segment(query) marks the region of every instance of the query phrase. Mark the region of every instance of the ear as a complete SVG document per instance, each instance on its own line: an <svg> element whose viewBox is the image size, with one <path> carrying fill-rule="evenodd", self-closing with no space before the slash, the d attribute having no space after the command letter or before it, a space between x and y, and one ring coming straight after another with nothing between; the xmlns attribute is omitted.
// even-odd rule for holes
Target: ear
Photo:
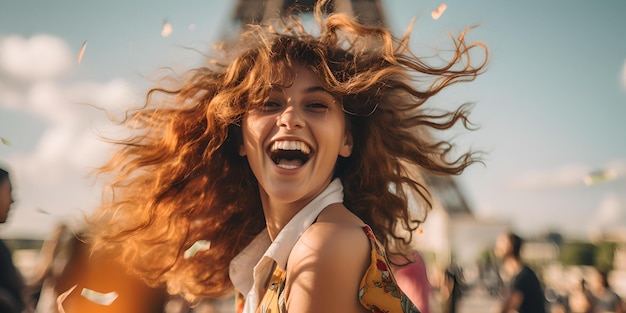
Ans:
<svg viewBox="0 0 626 313"><path fill-rule="evenodd" d="M346 132L344 140L344 142L341 148L340 147L339 155L343 157L348 157L351 155L353 147L353 140L352 136L350 132Z"/></svg>

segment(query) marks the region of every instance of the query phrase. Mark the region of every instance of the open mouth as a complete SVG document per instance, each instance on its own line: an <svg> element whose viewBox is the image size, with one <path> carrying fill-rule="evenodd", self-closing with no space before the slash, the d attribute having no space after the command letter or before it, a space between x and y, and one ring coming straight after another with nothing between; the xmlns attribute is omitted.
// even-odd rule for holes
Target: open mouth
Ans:
<svg viewBox="0 0 626 313"><path fill-rule="evenodd" d="M279 167L286 169L295 169L300 167L306 163L310 159L311 148L305 143L301 141L276 141L271 146L269 150L269 155L273 162Z"/></svg>

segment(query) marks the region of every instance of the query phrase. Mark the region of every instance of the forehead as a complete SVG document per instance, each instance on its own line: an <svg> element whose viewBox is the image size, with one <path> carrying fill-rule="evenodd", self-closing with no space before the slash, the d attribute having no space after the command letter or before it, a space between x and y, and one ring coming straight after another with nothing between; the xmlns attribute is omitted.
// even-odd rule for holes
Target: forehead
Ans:
<svg viewBox="0 0 626 313"><path fill-rule="evenodd" d="M296 79L304 72L312 72L310 66L299 63L293 63L283 60L271 63L270 75L272 84L287 86L291 84Z"/></svg>
<svg viewBox="0 0 626 313"><path fill-rule="evenodd" d="M321 81L320 77L311 70L303 66L298 65L283 70L277 69L273 75L272 82L272 88L288 88L294 85L295 83L302 84L321 86Z"/></svg>

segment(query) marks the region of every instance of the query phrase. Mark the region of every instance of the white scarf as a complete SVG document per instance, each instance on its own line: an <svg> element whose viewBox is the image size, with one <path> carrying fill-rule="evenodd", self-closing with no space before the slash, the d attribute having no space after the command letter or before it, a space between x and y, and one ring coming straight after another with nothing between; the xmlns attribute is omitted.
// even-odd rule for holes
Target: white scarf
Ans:
<svg viewBox="0 0 626 313"><path fill-rule="evenodd" d="M298 212L283 228L272 243L266 228L258 236L231 261L229 268L230 278L234 286L245 298L244 313L254 313L259 304L260 298L263 294L265 288L264 284L271 273L274 261L285 272L288 259L292 249L304 231L312 224L323 209L334 203L343 203L343 187L339 178L335 178L326 189Z"/></svg>

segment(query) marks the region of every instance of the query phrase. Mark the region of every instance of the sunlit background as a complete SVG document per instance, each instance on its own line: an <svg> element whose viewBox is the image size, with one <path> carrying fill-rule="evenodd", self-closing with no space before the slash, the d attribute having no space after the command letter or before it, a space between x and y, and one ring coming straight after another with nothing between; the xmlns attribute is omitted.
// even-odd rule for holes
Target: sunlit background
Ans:
<svg viewBox="0 0 626 313"><path fill-rule="evenodd" d="M401 35L415 16L412 45L418 51L429 51L448 42L447 31L456 34L471 24L480 26L469 34L469 40L482 40L488 44L491 55L489 71L472 83L459 85L435 100L435 104L477 103L471 119L481 127L477 132L454 134L461 148L471 147L488 152L484 166L476 165L457 179L473 213L483 218L509 221L518 231L529 234L554 230L583 238L600 229L618 228L626 226L626 43L624 39L626 3L619 1L473 1L451 0L437 20L430 15L442 3L435 1L383 0L383 10L394 33ZM3 237L44 237L58 221L71 221L92 210L98 203L100 188L88 174L92 168L101 164L110 153L97 135L114 133L105 113L85 104L94 104L116 114L141 102L145 91L159 75L157 68L167 66L179 71L203 62L203 55L233 27L230 21L235 2L217 1L18 1L3 0L0 4L0 138L0 162L12 171L16 201L10 221L0 229ZM588 175L595 175L596 181L584 183Z"/></svg>
<svg viewBox="0 0 626 313"><path fill-rule="evenodd" d="M472 252L470 261L483 260L497 233L509 228L530 239L526 256L541 272L543 281L553 289L585 276L581 267L566 265L592 265L594 261L572 261L555 247L553 239L592 241L597 253L607 242L612 250L607 262L614 262L613 283L626 297L626 39L626 1L541 1L453 0L445 2L426 0L383 0L381 9L393 33L401 36L415 17L411 45L418 55L430 55L450 45L450 38L469 26L479 26L468 34L468 41L483 40L491 50L488 71L472 83L457 85L432 100L429 106L452 108L469 101L476 104L470 119L481 128L473 132L450 131L446 134L458 144L458 153L470 148L486 152L485 165L474 165L455 180L461 196L444 188L446 202L466 203L470 213L459 217L435 207L418 238L429 265L446 264L454 253L460 262L464 250ZM10 169L16 200L7 224L0 225L0 239L46 239L59 223L76 225L98 205L102 185L89 173L108 159L111 147L98 137L123 135L108 118L120 118L126 109L140 105L148 88L164 73L161 68L177 73L202 64L214 45L238 28L232 21L236 1L187 0L183 1L110 1L44 0L22 1L0 0L0 166ZM481 312L485 298L478 298L475 312ZM33 259L37 249L31 249L30 258L14 256L21 261ZM445 249L446 258L440 259L438 249ZM472 266L466 268L470 279Z"/></svg>

